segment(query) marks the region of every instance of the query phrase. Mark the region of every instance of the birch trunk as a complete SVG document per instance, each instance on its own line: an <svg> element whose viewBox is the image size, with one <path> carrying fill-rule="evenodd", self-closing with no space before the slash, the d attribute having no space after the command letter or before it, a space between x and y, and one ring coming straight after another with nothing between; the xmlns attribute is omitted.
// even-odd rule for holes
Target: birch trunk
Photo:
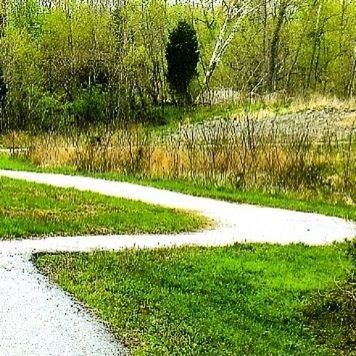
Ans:
<svg viewBox="0 0 356 356"><path fill-rule="evenodd" d="M214 47L212 54L210 58L209 64L205 72L202 88L196 100L197 103L200 100L203 93L207 90L209 90L209 84L215 70L218 64L226 50L234 38L235 35L239 28L241 21L255 8L251 8L249 0L242 3L242 4L236 0L235 0L230 3L225 5L225 14L224 19L222 24L216 41Z"/></svg>

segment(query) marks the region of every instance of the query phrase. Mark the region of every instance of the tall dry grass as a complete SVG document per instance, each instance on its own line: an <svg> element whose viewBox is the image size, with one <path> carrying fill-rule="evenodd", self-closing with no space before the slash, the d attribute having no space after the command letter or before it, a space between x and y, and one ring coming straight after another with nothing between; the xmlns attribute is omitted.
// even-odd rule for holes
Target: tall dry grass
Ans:
<svg viewBox="0 0 356 356"><path fill-rule="evenodd" d="M21 136L21 140L29 143L29 150L25 153L31 161L44 167L71 166L79 170L94 172L115 172L149 178L186 179L208 185L235 187L243 189L288 190L303 192L319 192L332 195L350 203L356 203L356 151L355 128L350 127L341 134L328 130L317 135L306 126L303 130L296 128L280 129L278 123L265 127L256 124L256 120L247 117L237 122L221 122L213 126L205 125L181 127L177 130L159 133L137 126L94 128L88 131L69 130L65 133L39 134L26 137Z"/></svg>

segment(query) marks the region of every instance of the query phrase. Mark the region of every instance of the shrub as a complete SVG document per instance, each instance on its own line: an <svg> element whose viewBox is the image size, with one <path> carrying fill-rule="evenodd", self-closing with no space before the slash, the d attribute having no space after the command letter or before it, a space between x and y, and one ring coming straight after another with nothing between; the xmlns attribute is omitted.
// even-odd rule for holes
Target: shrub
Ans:
<svg viewBox="0 0 356 356"><path fill-rule="evenodd" d="M352 264L352 268L349 277L346 282L341 283L335 282L335 288L328 293L316 295L314 301L305 309L305 314L311 326L319 344L326 346L337 354L352 354L356 347L356 293L355 289L356 281L356 238L351 242L349 242L348 251Z"/></svg>
<svg viewBox="0 0 356 356"><path fill-rule="evenodd" d="M195 29L185 21L180 21L174 30L169 34L169 42L166 49L166 56L168 67L167 78L172 90L176 95L179 101L186 103L191 101L191 100L188 90L189 84L193 77L197 73L196 69L199 61L199 56L198 43Z"/></svg>

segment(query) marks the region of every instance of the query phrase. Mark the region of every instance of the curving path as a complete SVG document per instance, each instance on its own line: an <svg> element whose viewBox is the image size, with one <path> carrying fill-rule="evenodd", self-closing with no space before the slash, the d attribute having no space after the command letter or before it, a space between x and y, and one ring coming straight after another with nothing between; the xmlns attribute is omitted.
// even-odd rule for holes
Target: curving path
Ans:
<svg viewBox="0 0 356 356"><path fill-rule="evenodd" d="M246 241L253 242L290 243L302 242L307 244L320 245L350 237L356 236L356 224L337 218L285 210L224 202L206 198L201 198L133 184L109 181L85 177L0 170L0 176L4 176L62 187L70 187L82 190L88 190L111 196L129 198L173 208L191 209L212 219L216 222L213 229L189 234L171 235L136 235L58 237L30 240L0 241L0 355L71 355L75 356L86 355L116 355L125 354L126 350L114 340L106 328L65 293L51 284L35 270L30 260L32 252L57 252L88 251L98 249L118 249L134 247L145 247L150 248L175 245L192 244L208 246L223 245Z"/></svg>

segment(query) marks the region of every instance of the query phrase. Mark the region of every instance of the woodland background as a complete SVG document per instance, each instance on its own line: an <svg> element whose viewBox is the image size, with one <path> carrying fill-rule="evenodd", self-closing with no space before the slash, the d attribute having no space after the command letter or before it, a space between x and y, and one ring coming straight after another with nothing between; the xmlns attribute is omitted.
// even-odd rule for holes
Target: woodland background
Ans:
<svg viewBox="0 0 356 356"><path fill-rule="evenodd" d="M315 0L181 1L169 2L161 0L136 1L80 0L58 1L19 0L11 1L2 0L0 10L0 75L1 129L16 128L54 129L66 125L85 125L93 123L158 121L160 114L158 108L175 103L167 81L166 49L169 34L180 20L185 20L194 27L197 33L200 57L197 74L190 84L190 93L195 103L238 100L266 95L305 95L316 93L347 98L353 97L355 89L356 55L356 2L349 0Z"/></svg>

